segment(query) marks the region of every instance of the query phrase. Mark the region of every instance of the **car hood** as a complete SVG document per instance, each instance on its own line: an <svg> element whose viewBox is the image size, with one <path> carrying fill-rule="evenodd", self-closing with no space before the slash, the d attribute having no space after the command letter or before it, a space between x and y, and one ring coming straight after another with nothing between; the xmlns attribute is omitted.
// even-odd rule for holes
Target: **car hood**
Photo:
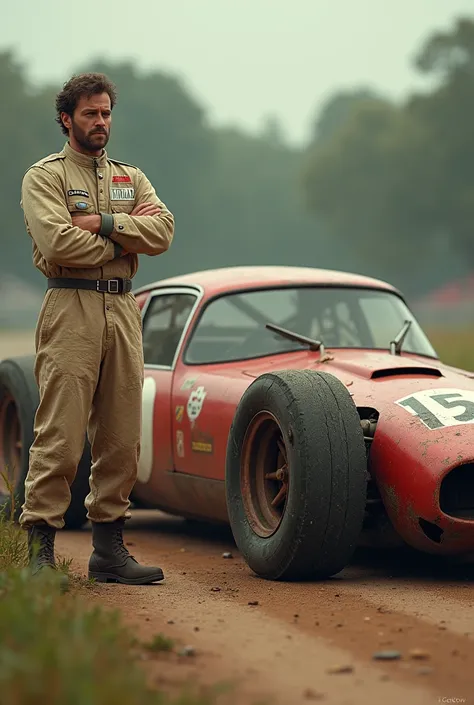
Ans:
<svg viewBox="0 0 474 705"><path fill-rule="evenodd" d="M474 390L474 374L445 365L440 360L411 354L393 355L384 351L348 349L326 350L322 358L318 352L303 351L265 358L250 362L242 363L241 374L255 378L267 372L285 369L305 369L317 371L325 371L335 375L349 386L359 381L366 393L369 388L378 389L384 396L391 396L389 389L393 389L396 396L396 388L410 388L413 384L417 387L448 386L455 383ZM389 382L393 380L395 384L372 386L374 382L382 381ZM370 382L368 387L363 383Z"/></svg>

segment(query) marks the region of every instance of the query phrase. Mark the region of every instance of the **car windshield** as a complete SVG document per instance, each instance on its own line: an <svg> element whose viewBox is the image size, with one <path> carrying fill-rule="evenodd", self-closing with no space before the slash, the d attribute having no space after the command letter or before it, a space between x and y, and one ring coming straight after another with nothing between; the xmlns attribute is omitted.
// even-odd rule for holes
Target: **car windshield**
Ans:
<svg viewBox="0 0 474 705"><path fill-rule="evenodd" d="M396 294L382 290L342 287L310 287L306 286L249 291L222 296L210 301L206 306L192 334L186 350L184 359L187 364L198 364L241 360L305 349L305 344L286 339L265 328L267 323L274 324L306 337L322 341L327 348L361 348L389 350L391 342L400 331L406 320L411 320L412 324L403 343L403 351L433 357L437 356L429 341L405 304Z"/></svg>

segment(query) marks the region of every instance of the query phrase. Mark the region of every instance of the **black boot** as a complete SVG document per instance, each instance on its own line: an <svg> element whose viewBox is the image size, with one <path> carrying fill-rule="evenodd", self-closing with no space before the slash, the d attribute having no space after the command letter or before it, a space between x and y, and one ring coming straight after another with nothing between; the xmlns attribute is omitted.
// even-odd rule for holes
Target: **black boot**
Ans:
<svg viewBox="0 0 474 705"><path fill-rule="evenodd" d="M33 576L40 574L45 570L57 571L55 559L54 549L56 529L46 524L37 524L28 528L28 543L29 567ZM64 574L60 574L59 578L61 589L65 591L68 587L68 577Z"/></svg>
<svg viewBox="0 0 474 705"><path fill-rule="evenodd" d="M99 582L115 582L135 585L149 584L163 580L164 576L161 567L148 567L140 565L124 546L122 533L124 524L123 519L114 522L102 523L92 522L92 540L94 549L89 562L89 578L93 578Z"/></svg>

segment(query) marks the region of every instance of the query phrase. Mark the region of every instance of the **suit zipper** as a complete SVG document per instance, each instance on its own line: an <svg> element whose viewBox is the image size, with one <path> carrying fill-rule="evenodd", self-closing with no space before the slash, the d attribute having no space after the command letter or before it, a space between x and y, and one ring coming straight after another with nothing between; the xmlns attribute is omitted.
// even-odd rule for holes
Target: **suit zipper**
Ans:
<svg viewBox="0 0 474 705"><path fill-rule="evenodd" d="M98 177L98 172L99 166L98 162L96 158L94 158L94 164L95 170L96 182L97 194L96 192L98 206L100 202L100 185ZM100 268L100 278L102 279L104 278L103 267L102 265ZM100 208L97 209L100 211Z"/></svg>

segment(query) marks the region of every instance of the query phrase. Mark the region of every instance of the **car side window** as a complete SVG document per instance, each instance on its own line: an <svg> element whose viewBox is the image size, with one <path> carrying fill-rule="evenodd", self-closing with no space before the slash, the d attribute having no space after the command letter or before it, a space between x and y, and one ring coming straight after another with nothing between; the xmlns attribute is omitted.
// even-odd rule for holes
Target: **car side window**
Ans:
<svg viewBox="0 0 474 705"><path fill-rule="evenodd" d="M157 365L171 367L183 332L196 300L196 295L184 293L171 293L169 294L158 294L153 297L145 314L143 326L143 339L144 361L145 365Z"/></svg>

